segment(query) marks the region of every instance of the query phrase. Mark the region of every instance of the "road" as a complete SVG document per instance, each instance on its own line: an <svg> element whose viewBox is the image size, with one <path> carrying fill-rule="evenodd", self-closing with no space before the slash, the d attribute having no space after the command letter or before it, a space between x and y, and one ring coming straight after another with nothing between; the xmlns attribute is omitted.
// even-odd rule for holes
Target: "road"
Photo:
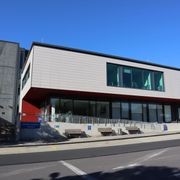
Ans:
<svg viewBox="0 0 180 180"><path fill-rule="evenodd" d="M24 153L19 153L23 148L24 147L14 148L10 148L11 152L11 154L0 154L0 166L5 165L25 164L32 163L45 162L65 160L88 158L113 155L133 152L137 152L150 150L161 149L165 148L172 147L180 146L180 139L174 139L170 140L167 140L151 142L139 142L143 140L141 140L137 141L140 143L130 144L124 144L126 145L118 144L122 141L110 141L105 142L102 144L99 142L76 144L74 144L75 149L71 147L67 148L71 145L65 145L67 149L63 149L62 145L55 146L57 145L50 146L50 151L46 151L46 149L49 149L49 146L42 146L32 147L35 151L37 148L37 152L33 152L29 151L30 147L26 147L23 151ZM38 151L39 147L43 151L41 152ZM91 145L95 145L94 147ZM25 149L27 152L24 151Z"/></svg>
<svg viewBox="0 0 180 180"><path fill-rule="evenodd" d="M114 155L86 158L67 160L61 160L50 162L35 163L3 166L0 166L0 180L63 180L74 179L81 180L118 180L131 180L129 179L138 180L173 180L180 179L180 146L175 147L170 147L145 151L133 152Z"/></svg>

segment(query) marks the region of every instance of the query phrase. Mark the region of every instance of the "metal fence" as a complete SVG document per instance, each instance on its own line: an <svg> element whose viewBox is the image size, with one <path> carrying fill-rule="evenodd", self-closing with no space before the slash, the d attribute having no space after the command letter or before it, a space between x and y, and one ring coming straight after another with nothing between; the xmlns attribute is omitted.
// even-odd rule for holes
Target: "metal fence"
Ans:
<svg viewBox="0 0 180 180"><path fill-rule="evenodd" d="M102 118L96 117L84 116L68 114L54 114L56 115L47 116L49 117L41 115L41 117L43 121L47 121L47 119L51 119L51 122L62 122L67 123L84 124L90 124L105 125L110 124L113 126L117 126L115 125L127 127L128 126L136 126L142 129L160 130L161 130L161 124L160 124L156 122L146 122L130 120L120 119L116 119Z"/></svg>

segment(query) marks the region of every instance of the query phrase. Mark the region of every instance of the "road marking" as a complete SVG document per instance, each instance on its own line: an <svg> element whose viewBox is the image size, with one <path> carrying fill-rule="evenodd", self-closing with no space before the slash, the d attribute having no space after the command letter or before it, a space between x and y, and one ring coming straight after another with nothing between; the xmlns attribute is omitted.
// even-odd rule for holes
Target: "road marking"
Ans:
<svg viewBox="0 0 180 180"><path fill-rule="evenodd" d="M95 180L95 179L89 176L88 175L87 173L78 168L71 164L64 161L58 161L61 163L66 167L72 171L77 175L81 176L83 179L90 180Z"/></svg>
<svg viewBox="0 0 180 180"><path fill-rule="evenodd" d="M131 162L130 164L123 166L119 166L112 169L114 170L122 169L129 168L138 166L142 165L140 164L149 160L162 154L168 150L168 148L167 148L163 150L162 150L159 152L144 156L144 157L138 159L133 163Z"/></svg>
<svg viewBox="0 0 180 180"><path fill-rule="evenodd" d="M154 153L150 155L147 155L142 158L140 159L142 160L138 161L138 163L142 163L147 161L162 154L168 150L168 148L165 149L160 151L161 152ZM136 159L136 161L137 161L137 160Z"/></svg>
<svg viewBox="0 0 180 180"><path fill-rule="evenodd" d="M5 177L17 175L26 173L34 171L43 169L51 167L56 165L46 165L48 166L38 167L32 167L24 168L16 170L9 172L4 173L0 175L0 177Z"/></svg>
<svg viewBox="0 0 180 180"><path fill-rule="evenodd" d="M126 166L119 166L112 169L114 170L122 169L129 168L139 166L140 166L140 164L134 163L135 164L130 164Z"/></svg>

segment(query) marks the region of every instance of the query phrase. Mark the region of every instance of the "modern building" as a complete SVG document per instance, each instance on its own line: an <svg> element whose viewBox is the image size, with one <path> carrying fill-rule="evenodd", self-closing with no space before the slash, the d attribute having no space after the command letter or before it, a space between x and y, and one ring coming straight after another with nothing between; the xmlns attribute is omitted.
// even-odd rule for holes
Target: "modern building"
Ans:
<svg viewBox="0 0 180 180"><path fill-rule="evenodd" d="M127 58L114 56L105 54L82 50L41 43L34 42L32 45L21 75L21 103L20 110L22 122L37 122L43 120L54 122L58 121L62 114L69 114L92 117L96 117L108 119L123 119L146 122L171 123L180 121L180 69L157 64L149 63Z"/></svg>
<svg viewBox="0 0 180 180"><path fill-rule="evenodd" d="M20 85L20 70L22 65L25 58L25 53L28 52L24 49L20 47L18 43L5 41L0 41L0 141L9 139L9 140L14 138L15 140L16 127L18 120L19 103Z"/></svg>

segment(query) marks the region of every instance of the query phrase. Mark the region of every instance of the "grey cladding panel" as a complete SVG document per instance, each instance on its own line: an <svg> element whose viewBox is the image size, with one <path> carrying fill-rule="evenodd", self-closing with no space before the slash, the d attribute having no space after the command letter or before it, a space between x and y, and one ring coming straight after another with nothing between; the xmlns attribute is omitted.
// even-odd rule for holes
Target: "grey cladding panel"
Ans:
<svg viewBox="0 0 180 180"><path fill-rule="evenodd" d="M17 44L2 42L0 42L0 66L7 66L16 67L17 60L18 46Z"/></svg>
<svg viewBox="0 0 180 180"><path fill-rule="evenodd" d="M15 69L13 68L4 67L0 67L0 81L1 79L0 84L0 94L9 94L13 95L14 91L15 81L14 82L15 76Z"/></svg>
<svg viewBox="0 0 180 180"><path fill-rule="evenodd" d="M14 122L15 118L16 107L17 105L16 99L17 85L17 64L19 59L18 55L19 51L19 47L18 44L5 42L0 42L0 106L4 108L0 108L0 116L6 120L10 122ZM14 110L14 114L13 112Z"/></svg>

